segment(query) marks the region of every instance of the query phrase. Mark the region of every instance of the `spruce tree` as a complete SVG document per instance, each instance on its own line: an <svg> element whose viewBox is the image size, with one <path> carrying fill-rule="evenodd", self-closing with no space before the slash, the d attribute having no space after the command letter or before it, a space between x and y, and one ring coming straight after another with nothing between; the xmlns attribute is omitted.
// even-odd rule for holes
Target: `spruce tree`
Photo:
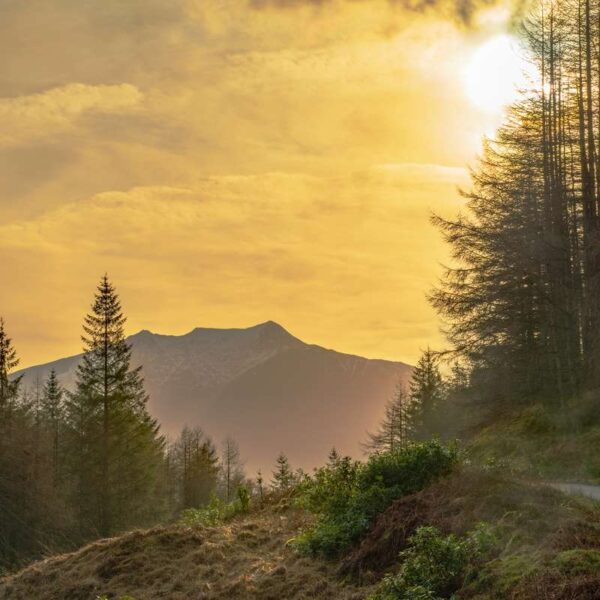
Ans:
<svg viewBox="0 0 600 600"><path fill-rule="evenodd" d="M290 466L288 458L281 452L276 461L276 469L273 473L273 478L272 485L275 490L282 491L288 490L294 484L294 474Z"/></svg>
<svg viewBox="0 0 600 600"><path fill-rule="evenodd" d="M28 469L24 451L29 441L24 417L19 409L18 400L21 378L12 378L11 373L20 363L11 341L5 330L4 320L0 318L0 564L10 564L19 557L19 552L30 550L34 542L30 537L30 528L27 523L28 485L27 475Z"/></svg>
<svg viewBox="0 0 600 600"><path fill-rule="evenodd" d="M332 467L334 467L338 465L341 459L340 455L335 447L333 447L328 456L328 465Z"/></svg>
<svg viewBox="0 0 600 600"><path fill-rule="evenodd" d="M444 383L439 368L439 357L428 348L421 356L413 371L410 383L410 401L406 414L406 425L412 439L417 440L425 440L440 433L439 409L444 396Z"/></svg>
<svg viewBox="0 0 600 600"><path fill-rule="evenodd" d="M76 480L76 495L81 528L85 533L96 532L104 537L130 526L151 520L158 504L153 496L162 464L164 443L155 420L150 417L146 408L148 397L144 389L140 367L131 368L131 348L124 338L125 319L117 293L105 275L98 286L90 312L84 319L84 354L77 370L76 387L67 404L72 446L71 451L73 473Z"/></svg>
<svg viewBox="0 0 600 600"><path fill-rule="evenodd" d="M18 366L19 362L16 351L12 345L12 341L8 336L5 330L4 320L0 317L0 427L7 424L9 420L16 401L18 397L19 389L22 377L10 378L10 373Z"/></svg>
<svg viewBox="0 0 600 600"><path fill-rule="evenodd" d="M52 369L45 384L41 400L41 405L40 409L44 428L49 433L51 451L52 477L54 485L57 486L59 482L61 473L61 459L60 452L61 432L63 424L64 410L63 402L64 392L58 380L55 370Z"/></svg>

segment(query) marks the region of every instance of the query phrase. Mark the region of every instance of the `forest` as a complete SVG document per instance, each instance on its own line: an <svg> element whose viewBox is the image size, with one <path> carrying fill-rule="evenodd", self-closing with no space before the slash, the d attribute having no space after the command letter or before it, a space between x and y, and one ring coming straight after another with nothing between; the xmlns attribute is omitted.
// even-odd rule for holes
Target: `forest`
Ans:
<svg viewBox="0 0 600 600"><path fill-rule="evenodd" d="M83 323L83 356L78 369L75 390L65 391L53 370L46 381L23 387L19 376L11 377L19 362L15 347L0 320L0 549L1 564L5 569L42 555L79 546L98 537L108 537L132 528L194 517L193 509L211 506L216 511L251 494L260 497L269 489L286 490L305 477L301 470L293 470L284 454L274 458L275 470L266 483L260 470L253 479L246 476L238 445L231 437L223 440L221 451L199 427L184 428L177 439L169 442L161 433L159 424L148 414L141 367L131 367L131 348L125 340L125 317L115 288L105 275L97 288L90 311ZM434 353L427 351L415 370L410 391L411 412L406 411L405 392L400 388L396 397L390 401L381 430L373 434L367 446L374 450L394 449L398 443L403 444L409 431L422 438L427 436L425 427L430 409L437 401L443 385Z"/></svg>
<svg viewBox="0 0 600 600"><path fill-rule="evenodd" d="M379 427L364 439L365 464L332 451L325 466L309 475L293 468L284 454L274 458L273 473L247 475L235 440L224 440L221 451L201 428L184 429L177 440L167 441L148 411L141 367L133 368L124 332L125 318L114 285L104 276L83 325L83 354L74 390L65 391L55 374L29 390L14 375L19 358L3 322L0 326L0 565L8 571L41 556L70 549L141 526L181 522L191 526L222 522L275 494L277 502L294 495L302 507L318 517L293 540L294 549L306 556L342 560L343 573L355 573L401 554L402 567L381 581L371 597L378 600L450 598L473 575L472 585L493 585L472 574L489 560L491 577L506 576L503 586L517 585L515 572L529 574L522 593L504 598L594 598L600 567L597 508L568 506L549 491L532 491L531 480L599 479L600 299L600 5L589 0L536 1L519 31L537 74L508 111L505 122L485 146L464 196L465 211L454 218L432 217L451 250L453 261L429 296L443 323L449 347L423 351L407 388L400 387L388 403ZM391 551L377 519L391 507L408 522L421 512L438 521L447 535L430 526L418 528ZM580 594L539 596L546 589L567 589L560 561L574 558L588 560L588 571L577 572ZM437 499L458 496L471 520L463 522ZM424 558L432 553L448 571L422 573ZM475 512L502 523L499 531L473 520ZM529 545L509 564L501 562L524 538ZM388 548L374 557L366 542ZM434 485L437 496L412 496ZM538 560L533 571L526 571L530 555ZM471 506L465 488L482 503ZM458 440L468 449L463 454L451 440ZM546 546L534 548L536 535Z"/></svg>

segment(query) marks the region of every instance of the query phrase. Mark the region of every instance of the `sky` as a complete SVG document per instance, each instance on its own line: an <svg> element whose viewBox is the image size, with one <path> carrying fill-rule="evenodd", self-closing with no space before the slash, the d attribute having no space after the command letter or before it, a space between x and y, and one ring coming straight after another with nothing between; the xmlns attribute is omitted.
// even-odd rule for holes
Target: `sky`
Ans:
<svg viewBox="0 0 600 600"><path fill-rule="evenodd" d="M426 297L448 261L448 250L429 221L430 214L454 215L463 203L456 189L469 186L468 167L475 165L483 137L499 124L502 111L480 92L496 82L482 59L506 39L511 12L502 5L381 0L76 0L3 0L0 4L0 310L24 367L79 352L81 325L99 278L107 272L119 291L128 320L127 333L143 329L177 335L198 327L242 327L273 319L303 340L350 353L413 362L425 346L444 347L440 324Z"/></svg>

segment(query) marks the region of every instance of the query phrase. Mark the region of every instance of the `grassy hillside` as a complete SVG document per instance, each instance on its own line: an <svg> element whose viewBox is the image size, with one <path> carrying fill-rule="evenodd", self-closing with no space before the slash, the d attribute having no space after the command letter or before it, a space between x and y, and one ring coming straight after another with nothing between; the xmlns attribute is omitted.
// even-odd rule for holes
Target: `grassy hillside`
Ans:
<svg viewBox="0 0 600 600"><path fill-rule="evenodd" d="M495 417L490 423L479 430L469 445L471 458L479 463L503 467L518 475L554 480L600 483L600 419L595 398L584 398L562 408L549 409L540 404L521 409L513 409Z"/></svg>
<svg viewBox="0 0 600 600"><path fill-rule="evenodd" d="M297 534L310 517L305 513L291 509L281 511L272 507L221 526L192 528L176 526L131 532L123 536L93 543L74 553L57 556L35 564L0 583L0 598L8 600L92 600L103 595L112 598L132 597L136 600L186 600L253 599L272 600L309 598L359 600L365 597L370 587L340 580L335 576L336 566L318 560L302 557L287 546L288 540Z"/></svg>
<svg viewBox="0 0 600 600"><path fill-rule="evenodd" d="M477 466L469 459L461 460L453 449L434 443L410 447L396 454L374 457L364 465L342 460L332 462L283 498L217 526L173 526L132 532L120 537L96 542L74 553L40 561L0 582L0 600L93 600L97 598L146 600L165 599L243 600L247 599L436 600L445 598L491 600L597 600L600 587L600 504L568 496L530 478L518 478L501 465Z"/></svg>

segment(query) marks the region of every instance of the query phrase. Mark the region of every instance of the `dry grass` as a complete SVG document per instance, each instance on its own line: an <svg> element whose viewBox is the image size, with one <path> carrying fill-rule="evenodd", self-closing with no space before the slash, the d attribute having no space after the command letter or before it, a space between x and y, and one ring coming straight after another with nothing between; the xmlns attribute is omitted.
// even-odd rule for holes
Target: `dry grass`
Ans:
<svg viewBox="0 0 600 600"><path fill-rule="evenodd" d="M127 595L139 600L169 599L174 600L260 599L271 600L318 598L325 599L362 600L369 590L344 583L335 577L335 565L299 556L285 544L306 524L307 515L291 509L280 512L267 510L219 527L197 529L170 527L131 532L120 537L95 542L74 553L62 555L38 562L0 582L0 600L92 600L102 593L114 599Z"/></svg>

